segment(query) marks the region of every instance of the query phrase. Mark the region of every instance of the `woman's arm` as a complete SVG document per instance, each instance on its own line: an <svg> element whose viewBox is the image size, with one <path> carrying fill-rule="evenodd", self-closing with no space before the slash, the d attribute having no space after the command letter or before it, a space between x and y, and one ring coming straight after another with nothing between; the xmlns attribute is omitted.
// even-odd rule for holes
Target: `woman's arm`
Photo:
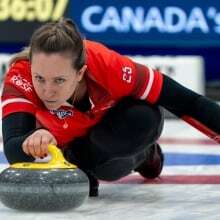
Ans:
<svg viewBox="0 0 220 220"><path fill-rule="evenodd" d="M17 112L19 113L14 113L7 116L2 119L2 124L3 142L4 152L8 161L10 164L18 162L29 162L34 161L35 158L24 153L22 149L22 144L26 138L30 135L35 131L36 131L36 120L34 116L32 114L23 112Z"/></svg>
<svg viewBox="0 0 220 220"><path fill-rule="evenodd" d="M204 133L216 141L220 141L219 137L220 133L220 106L211 100L192 91L186 88L170 78L164 75L163 85L160 97L157 103L184 120Z"/></svg>

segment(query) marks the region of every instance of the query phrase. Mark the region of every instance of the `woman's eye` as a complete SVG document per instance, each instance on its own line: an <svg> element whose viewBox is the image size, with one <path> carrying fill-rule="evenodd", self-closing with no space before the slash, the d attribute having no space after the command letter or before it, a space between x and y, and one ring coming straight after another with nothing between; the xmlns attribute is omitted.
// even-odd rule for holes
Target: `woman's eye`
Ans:
<svg viewBox="0 0 220 220"><path fill-rule="evenodd" d="M35 79L39 82L43 82L46 81L42 78L44 77L39 76L35 76Z"/></svg>
<svg viewBox="0 0 220 220"><path fill-rule="evenodd" d="M59 79L55 79L55 83L60 84L64 83L66 80L61 78Z"/></svg>

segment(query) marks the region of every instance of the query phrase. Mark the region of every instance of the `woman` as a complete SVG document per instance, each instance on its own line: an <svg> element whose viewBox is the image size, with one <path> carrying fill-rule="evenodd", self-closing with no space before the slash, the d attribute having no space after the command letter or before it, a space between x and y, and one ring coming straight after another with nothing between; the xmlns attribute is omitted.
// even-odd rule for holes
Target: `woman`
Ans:
<svg viewBox="0 0 220 220"><path fill-rule="evenodd" d="M156 143L161 133L163 125L163 116L160 106L164 107L175 114L186 119L213 138L217 138L220 131L220 126L217 122L220 117L220 110L218 105L204 97L185 88L161 73L150 68L134 62L96 42L83 40L75 24L69 19L61 19L60 21L46 24L35 31L31 39L29 48L15 56L12 61L4 83L2 98L3 118L2 120L4 151L9 163L28 161L33 161L37 158L44 158L48 153L47 145L52 142L62 149L66 158L86 172L90 180L90 196L98 196L98 179L109 180L115 180L127 175L134 169L146 178L157 178L161 172L163 165L163 156L160 146Z"/></svg>

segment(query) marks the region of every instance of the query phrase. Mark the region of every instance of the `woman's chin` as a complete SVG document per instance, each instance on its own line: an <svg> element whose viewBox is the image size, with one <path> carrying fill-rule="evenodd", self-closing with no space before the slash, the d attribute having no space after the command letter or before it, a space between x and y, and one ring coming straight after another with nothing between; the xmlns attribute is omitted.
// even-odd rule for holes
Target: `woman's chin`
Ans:
<svg viewBox="0 0 220 220"><path fill-rule="evenodd" d="M44 103L46 108L49 110L55 110L59 109L60 105L59 106L54 104L52 104Z"/></svg>

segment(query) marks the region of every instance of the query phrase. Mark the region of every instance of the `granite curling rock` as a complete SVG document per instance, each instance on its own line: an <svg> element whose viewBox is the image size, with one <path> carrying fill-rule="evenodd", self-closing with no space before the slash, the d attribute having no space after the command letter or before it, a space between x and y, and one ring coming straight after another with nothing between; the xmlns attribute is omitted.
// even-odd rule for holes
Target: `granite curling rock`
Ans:
<svg viewBox="0 0 220 220"><path fill-rule="evenodd" d="M66 210L78 207L85 201L89 194L89 181L85 173L72 164L66 161L63 156L61 151L55 145L49 144L49 150L52 159L47 163L17 163L2 171L0 175L0 200L7 207L20 210L41 211L51 211Z"/></svg>

